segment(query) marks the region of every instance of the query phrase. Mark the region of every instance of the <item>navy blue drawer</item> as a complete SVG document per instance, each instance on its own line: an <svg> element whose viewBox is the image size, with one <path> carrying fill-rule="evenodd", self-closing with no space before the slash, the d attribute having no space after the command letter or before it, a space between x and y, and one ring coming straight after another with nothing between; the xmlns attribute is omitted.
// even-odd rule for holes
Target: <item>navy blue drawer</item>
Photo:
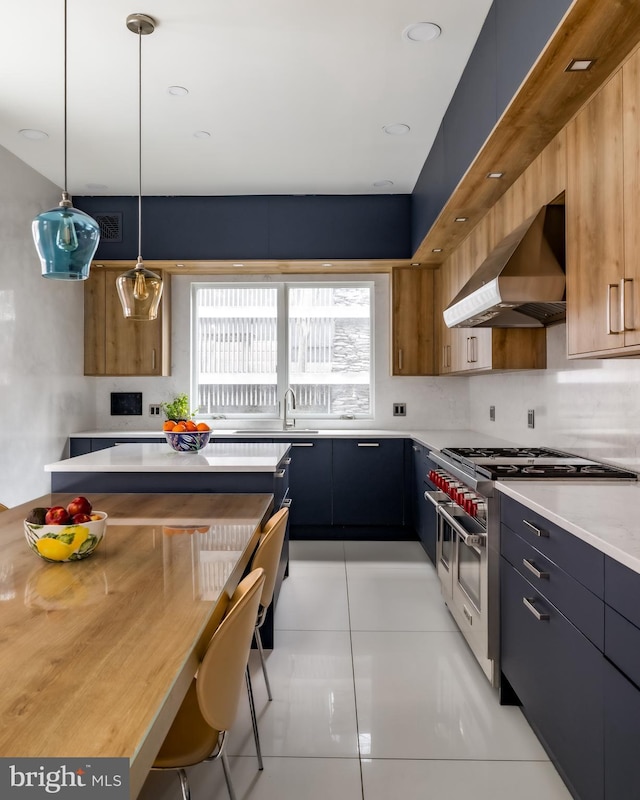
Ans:
<svg viewBox="0 0 640 800"><path fill-rule="evenodd" d="M501 553L522 576L528 581L595 645L600 651L604 650L604 602L557 565L542 554L519 536L503 525L501 529ZM541 577L537 577L534 570L542 573Z"/></svg>
<svg viewBox="0 0 640 800"><path fill-rule="evenodd" d="M600 598L604 597L604 557L602 553L525 506L506 496L501 496L501 522L520 536L533 547L580 582Z"/></svg>
<svg viewBox="0 0 640 800"><path fill-rule="evenodd" d="M605 602L625 617L636 626L640 628L640 574L623 565L608 556L605 559Z"/></svg>
<svg viewBox="0 0 640 800"><path fill-rule="evenodd" d="M610 607L605 605L605 643L604 652L608 659L613 663L632 681L640 687L640 629L636 627Z"/></svg>

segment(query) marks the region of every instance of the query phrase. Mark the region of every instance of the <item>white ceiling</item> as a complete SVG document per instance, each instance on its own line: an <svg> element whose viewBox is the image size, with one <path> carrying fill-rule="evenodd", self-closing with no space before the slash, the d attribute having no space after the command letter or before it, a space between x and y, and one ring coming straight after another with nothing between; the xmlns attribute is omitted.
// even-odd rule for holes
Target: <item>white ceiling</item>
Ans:
<svg viewBox="0 0 640 800"><path fill-rule="evenodd" d="M411 193L491 4L491 0L144 0L68 0L68 186L72 194L134 195L138 193L138 40L124 24L128 13L141 12L156 18L156 32L142 39L143 95L143 195L340 194ZM0 144L58 185L63 184L63 0L4 0L0 30ZM408 25L421 21L436 22L443 34L432 42L414 44L401 35ZM404 137L385 134L382 126L400 122L411 126ZM44 141L28 141L18 133L23 127L47 132ZM189 96L170 96L168 86L186 86ZM391 180L394 185L375 188L373 182ZM209 131L210 138L194 138L195 131Z"/></svg>

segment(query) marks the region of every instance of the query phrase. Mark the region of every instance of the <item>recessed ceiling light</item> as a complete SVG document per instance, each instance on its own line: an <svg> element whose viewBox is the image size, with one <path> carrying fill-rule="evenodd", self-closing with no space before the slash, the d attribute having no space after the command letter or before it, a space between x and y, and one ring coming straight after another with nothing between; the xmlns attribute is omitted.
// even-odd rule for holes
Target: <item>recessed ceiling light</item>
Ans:
<svg viewBox="0 0 640 800"><path fill-rule="evenodd" d="M189 90L187 88L180 86L170 86L167 91L170 95L177 96L185 96L189 94Z"/></svg>
<svg viewBox="0 0 640 800"><path fill-rule="evenodd" d="M18 131L20 135L29 140L43 140L48 138L48 134L46 132L34 129L22 129Z"/></svg>
<svg viewBox="0 0 640 800"><path fill-rule="evenodd" d="M327 262L322 264L323 267L332 267L333 265L333 263L332 263Z"/></svg>
<svg viewBox="0 0 640 800"><path fill-rule="evenodd" d="M455 221L461 223L468 221L468 217L464 217L460 216L462 217L457 217L456 216Z"/></svg>
<svg viewBox="0 0 640 800"><path fill-rule="evenodd" d="M394 182L390 180L381 180L374 182L372 185L377 188L392 186L394 185Z"/></svg>
<svg viewBox="0 0 640 800"><path fill-rule="evenodd" d="M394 123L383 126L384 132L389 135L404 135L410 132L410 126L406 124L402 123Z"/></svg>
<svg viewBox="0 0 640 800"><path fill-rule="evenodd" d="M85 183L85 188L90 191L103 191L109 188L107 185L100 183Z"/></svg>
<svg viewBox="0 0 640 800"><path fill-rule="evenodd" d="M439 253L443 251L443 249L441 248L433 248L432 251L434 253Z"/></svg>
<svg viewBox="0 0 640 800"><path fill-rule="evenodd" d="M203 130L199 131L197 131L193 134L195 138L203 139L207 139L211 137L211 133L207 131Z"/></svg>
<svg viewBox="0 0 640 800"><path fill-rule="evenodd" d="M596 59L572 59L565 69L566 72L577 71L586 71L590 69L594 63Z"/></svg>
<svg viewBox="0 0 640 800"><path fill-rule="evenodd" d="M232 266L235 267L243 267L245 266L244 263L233 263Z"/></svg>
<svg viewBox="0 0 640 800"><path fill-rule="evenodd" d="M489 172L486 177L489 179L499 179L503 177L505 173L501 172Z"/></svg>
<svg viewBox="0 0 640 800"><path fill-rule="evenodd" d="M422 42L431 41L437 38L441 35L442 29L437 24L430 22L420 22L409 25L403 32L403 37L409 41L414 42Z"/></svg>
<svg viewBox="0 0 640 800"><path fill-rule="evenodd" d="M422 265L418 262L413 262L412 261L411 266L416 267L418 267Z"/></svg>
<svg viewBox="0 0 640 800"><path fill-rule="evenodd" d="M185 265L182 263L176 263L176 267L180 268L184 268Z"/></svg>

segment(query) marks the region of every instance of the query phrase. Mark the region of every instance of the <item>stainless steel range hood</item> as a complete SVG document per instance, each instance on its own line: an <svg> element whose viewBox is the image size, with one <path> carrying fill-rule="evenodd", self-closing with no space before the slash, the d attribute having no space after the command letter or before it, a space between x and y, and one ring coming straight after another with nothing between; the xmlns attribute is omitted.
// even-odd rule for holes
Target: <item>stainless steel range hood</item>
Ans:
<svg viewBox="0 0 640 800"><path fill-rule="evenodd" d="M541 327L565 319L564 227L564 205L550 205L544 207L514 230L494 249L443 313L447 327Z"/></svg>

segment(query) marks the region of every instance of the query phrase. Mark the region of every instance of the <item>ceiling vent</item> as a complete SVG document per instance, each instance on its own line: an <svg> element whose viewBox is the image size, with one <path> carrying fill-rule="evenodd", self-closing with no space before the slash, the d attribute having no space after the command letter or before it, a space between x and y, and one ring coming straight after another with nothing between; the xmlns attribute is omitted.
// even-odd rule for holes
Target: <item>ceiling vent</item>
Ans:
<svg viewBox="0 0 640 800"><path fill-rule="evenodd" d="M118 212L113 213L106 213L94 214L95 219L99 225L101 242L122 243L122 213Z"/></svg>

